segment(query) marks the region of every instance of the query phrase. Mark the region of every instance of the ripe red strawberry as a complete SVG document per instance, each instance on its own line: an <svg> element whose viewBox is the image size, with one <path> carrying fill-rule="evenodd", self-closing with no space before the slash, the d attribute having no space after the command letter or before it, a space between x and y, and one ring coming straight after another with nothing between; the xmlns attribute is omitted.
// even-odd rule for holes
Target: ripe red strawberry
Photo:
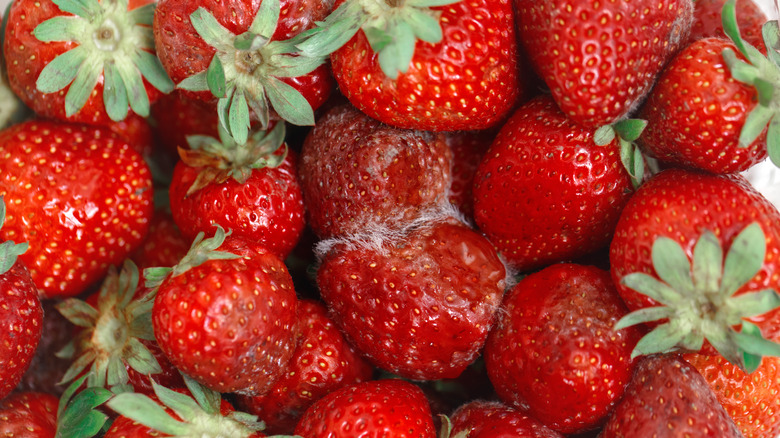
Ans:
<svg viewBox="0 0 780 438"><path fill-rule="evenodd" d="M150 172L142 157L127 143L106 129L52 121L27 121L0 132L0 186L0 196L5 196L7 204L6 226L0 233L1 238L29 242L31 248L19 258L26 264L41 294L47 297L64 297L77 295L103 276L110 266L121 263L142 241L147 231L152 213L152 196Z"/></svg>
<svg viewBox="0 0 780 438"><path fill-rule="evenodd" d="M397 129L386 126L360 112L349 104L333 108L321 118L305 140L300 160L299 173L310 226L321 239L362 231L368 227L412 220L426 210L440 208L448 204L447 190L451 182L451 156L443 135Z"/></svg>
<svg viewBox="0 0 780 438"><path fill-rule="evenodd" d="M150 103L162 92L167 93L173 89L173 84L164 71L154 53L151 24L155 6L152 0L142 0L120 3L101 1L76 2L64 0L17 0L12 3L8 13L3 47L10 85L17 95L38 114L50 118L101 125L124 119L130 110L143 117L148 116Z"/></svg>
<svg viewBox="0 0 780 438"><path fill-rule="evenodd" d="M598 249L608 243L622 208L632 193L631 179L622 166L617 139L604 146L597 146L590 131L576 125L560 111L550 97L539 97L522 106L503 127L480 164L474 179L473 193L476 223L510 264L521 270L537 268L559 261L567 261Z"/></svg>
<svg viewBox="0 0 780 438"><path fill-rule="evenodd" d="M389 379L357 383L332 392L315 403L304 413L295 430L295 434L308 438L323 438L343 435L375 437L386 436L399 437L432 438L436 436L434 425L429 405L422 391L414 385L403 380Z"/></svg>
<svg viewBox="0 0 780 438"><path fill-rule="evenodd" d="M611 416L600 436L602 438L628 438L657 436L731 438L741 437L740 433L702 377L691 365L674 355L665 355L645 358L638 364L636 372L626 390L624 397Z"/></svg>
<svg viewBox="0 0 780 438"><path fill-rule="evenodd" d="M478 130L494 126L501 122L524 93L518 69L518 53L511 0L430 1L415 2L379 1L370 7L360 8L363 2L352 0L337 0L335 6L340 6L322 27L343 33L331 60L333 72L342 93L359 109L374 118L392 126L432 131ZM315 52L321 36L314 35L311 41L298 46L306 54L310 46ZM360 23L345 32L341 25L351 20Z"/></svg>
<svg viewBox="0 0 780 438"><path fill-rule="evenodd" d="M173 267L186 255L192 240L185 238L175 223L171 214L163 209L156 209L150 223L149 231L140 247L129 256L140 270L150 267Z"/></svg>
<svg viewBox="0 0 780 438"><path fill-rule="evenodd" d="M115 133L121 138L128 142L134 149L146 159L149 159L155 151L153 132L151 127L146 119L135 114L130 114L121 121L108 123L106 127Z"/></svg>
<svg viewBox="0 0 780 438"><path fill-rule="evenodd" d="M687 40L693 17L693 0L647 0L570 2L566 0L515 0L520 38L536 71L548 85L556 102L565 114L578 124L591 129L610 124L622 119L632 112L652 86L656 76L666 62Z"/></svg>
<svg viewBox="0 0 780 438"><path fill-rule="evenodd" d="M43 322L43 311L35 285L25 265L17 259L29 248L26 243L17 244L12 241L0 241L0 400L10 393L18 384L30 365L41 337ZM0 231L4 227L6 209L4 198L0 195Z"/></svg>
<svg viewBox="0 0 780 438"><path fill-rule="evenodd" d="M158 99L151 108L151 114L155 137L160 147L165 150L167 154L178 159L178 147L186 148L189 146L186 137L192 135L202 135L215 137L219 135L218 127L219 123L218 115L212 106L198 99L188 98L181 90L177 90Z"/></svg>
<svg viewBox="0 0 780 438"><path fill-rule="evenodd" d="M297 173L297 155L284 144L285 123L279 123L269 132L258 131L252 134L247 143L237 144L221 129L219 138L201 136L189 138L191 150L180 149L181 161L175 166L169 192L170 204L173 217L184 235L191 239L199 232L211 232L215 225L232 230L235 235L259 243L284 260L299 240L305 224L303 199Z"/></svg>
<svg viewBox="0 0 780 438"><path fill-rule="evenodd" d="M780 212L741 177L716 175L670 168L658 174L644 184L631 199L621 215L610 249L611 273L621 296L633 313L621 321L621 326L650 322L658 326L638 344L634 354L647 354L675 349L716 353L711 347L735 365L750 371L760 364L762 356L780 355L780 345L770 341L780 341L780 236Z"/></svg>
<svg viewBox="0 0 780 438"><path fill-rule="evenodd" d="M221 0L160 0L154 18L154 36L161 62L178 88L193 92L188 94L217 104L220 123L240 144L246 141L251 118L259 120L263 129L268 126L271 108L283 119L298 125L314 125L313 110L324 103L331 91L333 82L323 57L314 58L298 56L294 45L285 41L312 26L314 21L323 19L330 12L330 2L325 0Z"/></svg>
<svg viewBox="0 0 780 438"><path fill-rule="evenodd" d="M329 242L324 245L326 254L317 273L317 282L323 299L329 306L332 317L350 341L378 367L404 377L417 380L427 380L456 377L477 357L491 327L505 286L505 269L491 245L485 238L453 219L425 218L407 229L391 230L344 242ZM328 252L327 244L335 245Z"/></svg>
<svg viewBox="0 0 780 438"><path fill-rule="evenodd" d="M57 397L48 393L32 392L18 392L11 395L0 402L0 436L9 437L42 438L54 438L57 431L57 413L59 401Z"/></svg>
<svg viewBox="0 0 780 438"><path fill-rule="evenodd" d="M727 0L695 0L694 19L689 38L690 42L709 37L726 37L722 23L722 9ZM762 26L767 20L766 15L753 0L737 0L736 15L744 40L755 47L763 47Z"/></svg>
<svg viewBox="0 0 780 438"><path fill-rule="evenodd" d="M548 267L521 280L508 294L504 301L501 319L488 338L484 353L488 374L499 397L507 403L522 409L552 429L565 434L578 433L597 428L605 419L619 400L634 368L630 354L642 334L635 328L615 332L612 328L628 311L616 291L607 272L594 267L570 264L559 264Z"/></svg>
<svg viewBox="0 0 780 438"><path fill-rule="evenodd" d="M324 305L312 300L300 300L298 310L298 324L297 347L283 377L278 380L267 395L255 397L239 396L240 406L247 412L257 415L266 425L265 433L282 434L291 434L299 418L309 406L327 394L341 387L355 383L370 380L374 370L344 338L341 332L327 315L327 311Z"/></svg>
<svg viewBox="0 0 780 438"><path fill-rule="evenodd" d="M283 372L294 351L297 301L292 281L283 262L275 255L257 243L233 236L227 237L219 226L214 237L206 239L199 233L187 255L172 269L147 269L144 274L148 285L160 284L152 311L152 322L156 339L164 353L177 368L202 384L219 392L236 392L253 395L266 393Z"/></svg>
<svg viewBox="0 0 780 438"><path fill-rule="evenodd" d="M717 397L719 402L730 416L746 438L777 437L780 433L780 418L777 414L780 410L780 358L774 357L766 357L759 368L751 374L747 374L718 355L712 356L697 354L685 354L684 359L694 366L707 382Z"/></svg>
<svg viewBox="0 0 780 438"><path fill-rule="evenodd" d="M452 414L451 419L452 423L449 437L488 438L514 438L518 437L531 438L564 438L561 434L550 429L535 419L520 411L499 402L476 400L461 406Z"/></svg>
<svg viewBox="0 0 780 438"><path fill-rule="evenodd" d="M449 200L467 219L472 220L474 214L472 185L478 166L495 137L495 132L481 131L461 132L446 133L445 139L452 152L452 180L449 192Z"/></svg>

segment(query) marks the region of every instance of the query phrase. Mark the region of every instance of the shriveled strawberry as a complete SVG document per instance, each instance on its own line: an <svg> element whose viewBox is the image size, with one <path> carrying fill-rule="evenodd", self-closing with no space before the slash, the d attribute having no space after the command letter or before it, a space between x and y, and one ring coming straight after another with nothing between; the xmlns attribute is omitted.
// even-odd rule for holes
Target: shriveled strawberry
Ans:
<svg viewBox="0 0 780 438"><path fill-rule="evenodd" d="M171 214L163 209L156 209L152 218L148 232L141 246L129 256L141 270L150 267L173 267L186 255L192 240L185 238L176 224Z"/></svg>
<svg viewBox="0 0 780 438"><path fill-rule="evenodd" d="M57 431L57 413L59 401L57 397L51 394L36 392L16 392L0 402L0 435L7 437L46 438L54 438Z"/></svg>
<svg viewBox="0 0 780 438"><path fill-rule="evenodd" d="M780 212L741 176L726 176L671 168L661 172L641 186L623 211L610 247L611 274L624 301L633 312L620 321L619 327L650 322L655 328L637 344L634 355L655 353L678 349L722 355L732 363L748 371L756 370L763 356L780 356L780 312Z"/></svg>
<svg viewBox="0 0 780 438"><path fill-rule="evenodd" d="M18 384L30 365L41 337L43 322L43 311L34 282L27 268L18 258L29 248L27 243L16 243L12 241L0 241L0 400L10 393ZM0 230L2 230L5 220L6 208L4 198L0 195Z"/></svg>
<svg viewBox="0 0 780 438"><path fill-rule="evenodd" d="M373 369L344 338L342 334L327 314L327 309L321 303L311 300L300 300L298 310L298 324L297 347L283 377L278 380L267 395L257 397L239 396L239 403L244 411L257 415L266 425L265 433L282 434L291 434L299 418L309 406L327 394L341 387L363 381L371 380Z"/></svg>
<svg viewBox="0 0 780 438"><path fill-rule="evenodd" d="M701 375L689 364L675 355L650 356L641 360L620 404L615 409L600 436L604 438L627 438L656 436L738 438L741 434Z"/></svg>
<svg viewBox="0 0 780 438"><path fill-rule="evenodd" d="M491 401L476 400L460 406L451 416L452 425L449 437L455 438L514 438L518 437L531 438L564 438L561 434L550 429L537 420L518 410L499 402Z"/></svg>
<svg viewBox="0 0 780 438"><path fill-rule="evenodd" d="M652 86L656 76L666 62L687 40L693 17L693 0L650 0L570 2L566 0L515 0L519 35L534 68L548 85L556 102L567 116L578 124L591 129L611 124L626 117L640 102Z"/></svg>
<svg viewBox="0 0 780 438"><path fill-rule="evenodd" d="M304 413L295 430L295 434L308 438L324 438L342 434L346 431L351 434L375 437L388 436L434 438L436 435L429 405L422 391L414 385L406 381L394 379L384 379L354 384L332 392L315 403Z"/></svg>
<svg viewBox="0 0 780 438"><path fill-rule="evenodd" d="M726 411L746 438L776 437L780 432L780 418L777 414L780 410L780 399L777 395L780 391L780 358L766 357L759 368L749 375L719 356L709 356L698 354L687 354L682 357L696 368L709 385Z"/></svg>
<svg viewBox="0 0 780 438"><path fill-rule="evenodd" d="M0 168L0 196L5 196L7 204L6 226L0 233L1 238L30 242L30 249L19 258L27 265L41 295L47 297L64 297L77 295L103 276L110 266L120 263L141 243L147 231L152 213L152 194L149 168L141 157L129 144L103 128L52 121L27 121L0 132Z"/></svg>
<svg viewBox="0 0 780 438"><path fill-rule="evenodd" d="M523 278L507 295L497 327L489 336L485 349L485 358L488 374L499 397L505 402L522 409L552 429L565 434L583 432L600 426L620 399L634 369L631 353L641 335L638 329L612 331L614 324L628 312L621 300L607 272L594 267L570 264L556 264Z"/></svg>
<svg viewBox="0 0 780 438"><path fill-rule="evenodd" d="M68 121L103 125L124 119L130 110L143 117L149 116L149 106L161 93L171 92L173 85L156 57L151 25L155 6L152 0L140 0L131 2L55 0L19 0L13 2L8 12L3 48L11 87L21 99L39 115Z"/></svg>
<svg viewBox="0 0 780 438"><path fill-rule="evenodd" d="M494 249L485 238L453 219L425 218L405 229L385 231L344 242L337 239L323 244L324 259L317 273L317 280L323 300L328 304L332 317L350 341L378 367L406 378L424 380L456 377L477 357L491 327L504 290L506 272ZM328 252L327 245L334 245Z"/></svg>
<svg viewBox="0 0 780 438"><path fill-rule="evenodd" d="M443 135L416 131L401 130L383 125L349 105L335 107L324 115L306 138L300 158L299 173L310 226L321 239L361 231L368 227L413 220L426 210L440 208L448 204L447 190L451 182L451 156Z"/></svg>
<svg viewBox="0 0 780 438"><path fill-rule="evenodd" d="M630 176L622 167L618 140L613 140L605 146L596 145L591 131L576 125L559 110L551 97L538 97L522 106L503 127L480 164L474 179L473 193L476 223L510 264L520 270L529 270L560 261L567 261L598 249L608 243L621 210L633 191Z"/></svg>
<svg viewBox="0 0 780 438"><path fill-rule="evenodd" d="M192 238L199 232L212 232L214 224L232 230L234 234L259 243L283 259L289 254L300 238L305 224L303 198L297 172L297 155L284 144L285 123L279 123L269 132L259 131L253 132L247 143L238 144L220 127L220 138L200 136L189 137L190 149L180 149L181 159L175 167L169 191L170 204L173 217L185 236Z"/></svg>
<svg viewBox="0 0 780 438"><path fill-rule="evenodd" d="M220 392L236 392L252 395L265 394L281 376L294 351L297 301L290 276L283 262L275 255L257 243L234 236L227 237L223 229L218 227L214 237L205 239L203 232L197 236L188 254L173 268L162 269L148 268L144 273L148 285L156 285L158 289L152 312L152 322L155 336L163 352L178 369L208 387Z"/></svg>
<svg viewBox="0 0 780 438"><path fill-rule="evenodd" d="M690 42L709 37L726 37L722 23L722 9L727 0L695 0L694 19L689 38ZM736 10L737 20L745 41L757 47L763 46L762 26L768 19L766 15L754 0L738 0Z"/></svg>

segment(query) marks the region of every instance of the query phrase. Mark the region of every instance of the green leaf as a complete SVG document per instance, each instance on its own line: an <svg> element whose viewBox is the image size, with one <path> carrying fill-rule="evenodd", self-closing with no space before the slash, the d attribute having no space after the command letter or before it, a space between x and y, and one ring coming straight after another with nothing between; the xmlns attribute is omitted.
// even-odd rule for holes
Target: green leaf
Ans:
<svg viewBox="0 0 780 438"><path fill-rule="evenodd" d="M88 377L88 375L84 375L70 384L66 388L61 396L59 401L58 406L57 418L62 418L67 405L73 396L78 390L84 382Z"/></svg>
<svg viewBox="0 0 780 438"><path fill-rule="evenodd" d="M33 34L39 41L44 42L77 41L84 35L88 34L89 30L86 21L72 16L56 16L41 23L33 29Z"/></svg>
<svg viewBox="0 0 780 438"><path fill-rule="evenodd" d="M314 114L310 105L303 95L297 90L288 84L278 79L270 77L265 85L265 91L272 108L285 120L296 125L303 126L314 126Z"/></svg>
<svg viewBox="0 0 780 438"><path fill-rule="evenodd" d="M17 261L19 255L23 254L29 248L29 244L26 242L19 244L15 244L11 241L0 243L0 274L3 274L9 271Z"/></svg>
<svg viewBox="0 0 780 438"><path fill-rule="evenodd" d="M361 2L353 1L346 1L337 8L322 22L318 22L316 27L300 34L296 39L301 41L296 44L302 56L317 57L324 57L336 51L349 41L360 29L369 17L363 13Z"/></svg>
<svg viewBox="0 0 780 438"><path fill-rule="evenodd" d="M655 307L648 307L639 309L624 316L619 320L613 328L614 332L625 328L645 323L667 319L668 319L674 315L674 311L671 307L663 306L659 306Z"/></svg>
<svg viewBox="0 0 780 438"><path fill-rule="evenodd" d="M131 109L137 114L143 117L148 117L150 110L150 104L145 86L140 72L133 63L126 59L120 59L117 59L117 69L124 83L127 90L129 104Z"/></svg>
<svg viewBox="0 0 780 438"><path fill-rule="evenodd" d="M103 67L99 60L94 58L87 58L81 65L77 74L70 86L65 97L65 108L66 116L70 117L80 111L86 103L97 84L102 73ZM77 50L77 48L70 51Z"/></svg>
<svg viewBox="0 0 780 438"><path fill-rule="evenodd" d="M738 59L734 51L729 48L727 48L722 51L722 56L733 78L738 81L747 84L753 84L755 81L761 74L760 70L755 66Z"/></svg>
<svg viewBox="0 0 780 438"><path fill-rule="evenodd" d="M136 67L147 81L154 87L165 94L172 92L174 88L174 84L163 67L158 57L144 50L139 49L134 53L132 61Z"/></svg>
<svg viewBox="0 0 780 438"><path fill-rule="evenodd" d="M413 56L416 42L411 27L405 22L399 22L392 29L390 34L393 40L392 42L378 52L378 60L380 67L388 78L392 79L396 79L399 73L405 73L407 72Z"/></svg>
<svg viewBox="0 0 780 438"><path fill-rule="evenodd" d="M195 92L202 91L208 91L209 89L207 78L207 73L205 70L192 76L186 78L177 84L177 88Z"/></svg>
<svg viewBox="0 0 780 438"><path fill-rule="evenodd" d="M190 421L193 419L198 417L203 411L195 401L193 398L164 387L153 382L153 386L154 392L162 404L170 408L181 418L186 421Z"/></svg>
<svg viewBox="0 0 780 438"><path fill-rule="evenodd" d="M732 295L741 287L753 278L760 270L763 265L766 251L766 237L759 223L753 223L744 229L735 237L727 254L724 264L723 277L720 290L728 296Z"/></svg>
<svg viewBox="0 0 780 438"><path fill-rule="evenodd" d="M777 118L773 118L767 132L767 148L769 157L771 161L775 166L780 167L780 120Z"/></svg>
<svg viewBox="0 0 780 438"><path fill-rule="evenodd" d="M121 78L114 62L107 62L104 71L104 85L103 98L107 113L112 120L117 121L124 120L128 112L128 108L127 91L124 82Z"/></svg>
<svg viewBox="0 0 780 438"><path fill-rule="evenodd" d="M81 300L74 298L67 298L55 305L55 308L70 322L77 326L81 327L90 328L95 326L97 319L99 315L97 310L89 304Z"/></svg>
<svg viewBox="0 0 780 438"><path fill-rule="evenodd" d="M757 332L752 330L747 332L746 331L735 333L734 336L741 351L754 355L780 357L780 344L771 341L764 338L759 331Z"/></svg>
<svg viewBox="0 0 780 438"><path fill-rule="evenodd" d="M89 19L100 14L101 12L101 8L97 0L52 0L53 3L59 7L62 11L71 13L80 17Z"/></svg>
<svg viewBox="0 0 780 438"><path fill-rule="evenodd" d="M676 302L679 302L682 298L682 294L678 291L672 288L653 277L647 274L641 273L632 273L623 277L621 281L622 284L642 294L647 296L660 303L669 306Z"/></svg>
<svg viewBox="0 0 780 438"><path fill-rule="evenodd" d="M312 58L305 56L299 56L279 55L273 58L274 68L272 74L272 76L279 78L284 77L295 77L307 75L326 62L326 58Z"/></svg>
<svg viewBox="0 0 780 438"><path fill-rule="evenodd" d="M236 37L233 44L235 49L243 51L254 51L259 49L265 46L269 43L269 39L260 35L253 34L253 33L248 31Z"/></svg>
<svg viewBox="0 0 780 438"><path fill-rule="evenodd" d="M152 267L146 268L144 270L145 287L152 289L157 288L168 275L172 272L173 268L163 267Z"/></svg>
<svg viewBox="0 0 780 438"><path fill-rule="evenodd" d="M60 382L61 384L69 382L73 380L89 366L95 361L96 356L94 350L87 350L73 362L63 376Z"/></svg>
<svg viewBox="0 0 780 438"><path fill-rule="evenodd" d="M673 351L687 333L681 333L678 326L668 323L659 326L643 337L637 344L632 352L632 358L642 355L646 355Z"/></svg>
<svg viewBox="0 0 780 438"><path fill-rule="evenodd" d="M741 294L731 297L728 301L729 306L736 309L739 309L738 314L743 318L749 318L759 316L774 310L780 308L780 296L774 289L767 289L759 291ZM735 320L734 325L738 324Z"/></svg>
<svg viewBox="0 0 780 438"><path fill-rule="evenodd" d="M739 141L739 147L744 148L748 147L755 142L764 130L769 122L773 119L775 112L771 109L762 105L756 105L748 114L740 134Z"/></svg>
<svg viewBox="0 0 780 438"><path fill-rule="evenodd" d="M416 37L423 41L435 44L440 42L443 37L441 26L438 19L433 17L432 15L416 8L406 8L407 13L405 14L404 19L408 24Z"/></svg>
<svg viewBox="0 0 780 438"><path fill-rule="evenodd" d="M722 275L723 255L723 250L717 237L710 230L705 230L699 238L694 248L692 268L692 276L694 284L698 290L711 291L713 292L719 290Z"/></svg>
<svg viewBox="0 0 780 438"><path fill-rule="evenodd" d="M176 436L185 436L189 433L189 429L187 425L174 419L159 405L150 398L142 394L134 393L123 393L117 395L107 402L107 406L119 414L129 418L139 423L156 430L165 434Z"/></svg>
<svg viewBox="0 0 780 438"><path fill-rule="evenodd" d="M93 410L82 413L77 424L65 426L58 424L58 429L54 438L87 438L97 436L102 430L108 419L107 415L99 411Z"/></svg>
<svg viewBox="0 0 780 438"><path fill-rule="evenodd" d="M133 23L137 25L149 26L153 26L153 21L154 15L156 8L156 1L151 3L137 7L131 10L127 11L128 19Z"/></svg>
<svg viewBox="0 0 780 438"><path fill-rule="evenodd" d="M614 125L615 132L624 140L631 142L638 140L648 123L646 120L638 119L626 119L616 122Z"/></svg>
<svg viewBox="0 0 780 438"><path fill-rule="evenodd" d="M203 7L198 7L190 16L191 22L196 31L206 43L219 51L231 46L235 35L219 23L210 12Z"/></svg>
<svg viewBox="0 0 780 438"><path fill-rule="evenodd" d="M768 20L762 27L762 34L765 45L767 49L767 54L772 63L780 66L780 55L777 51L780 47L780 30L777 20Z"/></svg>
<svg viewBox="0 0 780 438"><path fill-rule="evenodd" d="M762 355L757 355L745 352L743 352L744 363L745 367L745 371L749 374L753 373L760 367L763 357ZM761 336L760 329L755 325L751 323L744 322L742 326L742 333L746 335L755 336Z"/></svg>
<svg viewBox="0 0 780 438"><path fill-rule="evenodd" d="M72 436L83 437L89 437L97 434L108 417L94 409L109 400L114 395L109 390L102 388L86 388L75 396L67 405L62 416L58 418L58 431L68 431ZM76 431L84 431L84 434L71 434Z"/></svg>
<svg viewBox="0 0 780 438"><path fill-rule="evenodd" d="M406 4L409 6L422 7L434 7L448 5L457 3L462 0L406 0Z"/></svg>
<svg viewBox="0 0 780 438"><path fill-rule="evenodd" d="M726 34L743 54L747 54L746 44L741 37L736 15L736 4L735 0L728 0L724 5L721 12L723 30Z"/></svg>
<svg viewBox="0 0 780 438"><path fill-rule="evenodd" d="M632 178L632 183L634 188L638 188L642 181L644 176L645 164L644 157L642 153L640 148L633 146L633 157L632 161L633 165L632 172L631 170L630 174Z"/></svg>
<svg viewBox="0 0 780 438"><path fill-rule="evenodd" d="M686 254L680 245L675 240L662 236L656 239L653 244L651 257L653 261L653 265L657 275L672 288L684 294L690 293L694 289L691 274L691 264Z"/></svg>
<svg viewBox="0 0 780 438"><path fill-rule="evenodd" d="M237 90L234 94L229 109L228 117L229 123L230 133L238 145L244 145L247 141L249 133L250 123L249 108L244 94L241 90Z"/></svg>
<svg viewBox="0 0 780 438"><path fill-rule="evenodd" d="M207 70L206 78L209 89L214 96L214 97L221 98L225 97L227 85L224 68L221 61L216 54L213 57Z"/></svg>
<svg viewBox="0 0 780 438"><path fill-rule="evenodd" d="M268 40L272 37L276 29L280 14L280 4L279 0L263 0L251 25L249 31L257 35L264 37Z"/></svg>
<svg viewBox="0 0 780 438"><path fill-rule="evenodd" d="M638 188L642 182L644 169L644 159L638 147L634 144L618 137L619 141L621 163L631 179L634 188Z"/></svg>
<svg viewBox="0 0 780 438"><path fill-rule="evenodd" d="M80 70L81 65L87 60L89 54L87 49L83 46L79 46L58 56L43 68L36 82L36 88L43 93L53 93L61 90L68 86L73 81Z"/></svg>
<svg viewBox="0 0 780 438"><path fill-rule="evenodd" d="M594 134L594 141L596 145L601 146L605 146L611 143L616 137L616 133L612 125L603 125L596 130Z"/></svg>
<svg viewBox="0 0 780 438"><path fill-rule="evenodd" d="M182 373L182 377L188 389L199 406L206 412L213 415L216 415L220 413L221 401L221 394L202 385L187 375Z"/></svg>
<svg viewBox="0 0 780 438"><path fill-rule="evenodd" d="M158 374L162 372L162 370L156 358L147 347L136 338L129 338L128 345L125 349L126 352L125 359L132 369L140 374L145 375Z"/></svg>

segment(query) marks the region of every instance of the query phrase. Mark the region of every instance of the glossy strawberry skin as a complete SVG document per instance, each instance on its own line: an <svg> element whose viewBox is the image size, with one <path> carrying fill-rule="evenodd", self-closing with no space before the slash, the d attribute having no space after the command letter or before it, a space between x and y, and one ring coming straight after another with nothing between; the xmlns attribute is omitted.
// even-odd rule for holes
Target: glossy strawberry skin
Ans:
<svg viewBox="0 0 780 438"><path fill-rule="evenodd" d="M514 17L510 0L470 0L433 8L441 13L440 21L444 37L441 42L434 44L418 41L408 71L394 80L387 77L380 68L377 54L372 50L364 32L360 31L340 49L331 55L332 69L340 90L357 108L374 118L392 126L430 131L476 130L491 127L501 122L524 93L519 79ZM344 1L337 0L335 8Z"/></svg>
<svg viewBox="0 0 780 438"><path fill-rule="evenodd" d="M332 392L315 403L304 413L295 430L295 435L311 438L329 438L349 431L357 436L376 438L389 436L401 438L434 438L436 435L429 405L422 391L412 384L401 380L378 380L355 384Z"/></svg>
<svg viewBox="0 0 780 438"><path fill-rule="evenodd" d="M485 347L485 359L489 377L500 398L513 406L521 407L548 427L565 434L577 433L597 428L619 400L634 368L631 353L642 334L636 327L613 332L612 327L628 312L617 293L608 272L594 267L570 264L556 264L525 277L508 294L503 303L502 319L496 324L498 328L491 333Z"/></svg>
<svg viewBox="0 0 780 438"><path fill-rule="evenodd" d="M23 102L41 116L60 120L106 126L113 123L106 111L103 99L103 75L101 74L93 92L82 109L68 118L65 112L65 97L68 87L57 93L41 93L36 86L36 82L43 68L59 55L79 46L77 42L43 42L37 39L33 33L33 29L45 20L60 16L68 17L74 14L62 11L53 1L21 0L13 2L8 14L8 26L5 31L3 48L10 86ZM162 94L144 79L144 87L150 102L153 102ZM153 0L130 1L129 10L152 2Z"/></svg>
<svg viewBox="0 0 780 438"><path fill-rule="evenodd" d="M754 87L736 81L731 75L722 55L724 48L739 52L734 44L722 38L705 38L692 43L671 60L659 77L657 83L640 111L639 117L647 121L648 125L639 140L639 144L648 152L660 160L674 165L700 169L715 173L733 173L743 171L764 160L767 155L766 131L746 148L739 147L739 137L748 115L758 104L757 92ZM737 55L744 62L744 57Z"/></svg>
<svg viewBox="0 0 780 438"><path fill-rule="evenodd" d="M511 265L522 271L572 259L594 251L608 243L621 210L633 191L629 176L622 166L616 141L603 147L595 145L591 132L576 125L560 111L550 97L539 97L520 107L501 130L480 164L475 175L473 191L476 223Z"/></svg>
<svg viewBox="0 0 780 438"><path fill-rule="evenodd" d="M26 267L18 261L5 273L0 274L0 400L16 387L31 364L34 355L41 338L43 323L43 311L36 287Z"/></svg>
<svg viewBox="0 0 780 438"><path fill-rule="evenodd" d="M691 365L675 355L647 357L640 361L635 374L627 388L623 399L611 416L600 436L604 438L625 438L659 436L730 438L742 437L740 433L702 377Z"/></svg>
<svg viewBox="0 0 780 438"><path fill-rule="evenodd" d="M451 436L457 436L462 433L467 433L468 438L514 438L518 437L533 438L563 438L563 435L548 428L537 420L518 410L512 408L499 402L476 400L459 407L451 416L452 426Z"/></svg>
<svg viewBox="0 0 780 438"><path fill-rule="evenodd" d="M304 142L299 168L299 173L310 226L321 239L361 231L370 225L385 224L415 219L424 210L439 207L447 203L447 189L451 183L450 153L442 135L391 128L370 118L353 107L346 105L333 108L319 120Z"/></svg>
<svg viewBox="0 0 780 438"><path fill-rule="evenodd" d="M57 420L58 398L51 394L35 392L17 392L0 401L0 436L34 438L51 438L55 436L57 427Z"/></svg>
<svg viewBox="0 0 780 438"><path fill-rule="evenodd" d="M457 377L477 357L491 327L504 289L505 269L487 240L464 225L451 222L439 222L410 232L397 240L384 242L381 248L369 245L337 246L325 257L317 274L317 280L323 300L328 304L333 318L351 342L379 367L406 378L417 380L428 380Z"/></svg>
<svg viewBox="0 0 780 438"><path fill-rule="evenodd" d="M632 111L652 87L655 77L669 57L673 55L687 39L693 18L693 0L650 0L570 2L566 0L515 0L519 35L534 68L548 85L555 100L565 114L578 124L591 129L617 121Z"/></svg>
<svg viewBox="0 0 780 438"><path fill-rule="evenodd" d="M179 370L208 387L219 392L235 392L254 395L264 394L282 374L294 351L297 300L291 279L282 261L263 247L240 238L230 236L219 250L241 255L239 259L211 260L190 269L180 275L166 278L158 290L152 313L152 320L155 336L162 350Z"/></svg>
<svg viewBox="0 0 780 438"><path fill-rule="evenodd" d="M299 301L298 314L298 322L297 347L284 376L277 381L267 395L257 397L239 396L239 402L244 411L257 415L266 423L265 432L271 434L291 434L299 418L309 406L327 394L341 387L359 382L371 380L373 368L344 338L342 334L327 314L327 309L321 303L308 299Z"/></svg>
<svg viewBox="0 0 780 438"><path fill-rule="evenodd" d="M717 355L709 356L697 354L687 354L682 357L697 369L707 382L719 401L746 438L776 437L780 432L780 418L777 414L780 410L780 399L777 395L780 390L780 357L765 357L759 368L749 375Z"/></svg>
<svg viewBox="0 0 780 438"><path fill-rule="evenodd" d="M710 230L718 236L724 248L728 248L735 236L751 223L758 222L766 236L766 256L764 264L756 275L736 293L780 288L780 212L741 176L714 175L702 172L677 169L669 169L658 174L643 184L626 206L617 225L610 249L611 274L621 296L630 310L660 305L656 301L621 284L620 280L627 274L637 272L655 275L650 255L653 243L660 236L668 237L680 244L690 261L695 243L704 230ZM759 316L747 319L760 327L764 337L775 341L780 340L780 310L775 310ZM706 342L703 351L713 355L714 351Z"/></svg>
<svg viewBox="0 0 780 438"><path fill-rule="evenodd" d="M722 9L727 0L695 0L694 19L689 38L690 42L709 37L726 37L722 24ZM758 5L752 0L736 0L736 17L742 38L756 48L763 49L762 25L767 21L767 17Z"/></svg>
<svg viewBox="0 0 780 438"><path fill-rule="evenodd" d="M43 297L74 297L104 275L110 265L117 265L141 243L147 231L152 214L152 196L150 172L142 157L127 143L103 128L59 122L33 120L16 125L0 133L0 194L5 197L8 211L5 227L0 231L0 239L29 242L31 248L19 257L28 268Z"/></svg>
<svg viewBox="0 0 780 438"><path fill-rule="evenodd" d="M189 166L180 160L175 167L169 191L171 209L174 219L185 237L193 238L198 232L212 233L215 225L219 225L235 234L260 243L283 259L292 251L301 236L305 223L304 203L297 172L297 154L290 149L285 159L277 168L266 167L252 170L251 175L243 184L231 178L221 183L212 183L187 196L188 190L203 169Z"/></svg>

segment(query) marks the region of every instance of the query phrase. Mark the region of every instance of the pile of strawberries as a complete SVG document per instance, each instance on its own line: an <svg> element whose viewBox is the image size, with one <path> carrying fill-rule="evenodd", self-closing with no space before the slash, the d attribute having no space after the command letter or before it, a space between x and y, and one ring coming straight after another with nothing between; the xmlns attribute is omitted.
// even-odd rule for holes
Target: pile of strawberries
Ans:
<svg viewBox="0 0 780 438"><path fill-rule="evenodd" d="M780 26L748 0L130 0L13 0L3 15L4 82L0 92L0 436L27 437L459 437L719 437L776 438L780 433L780 212L740 174L762 161L780 162Z"/></svg>

